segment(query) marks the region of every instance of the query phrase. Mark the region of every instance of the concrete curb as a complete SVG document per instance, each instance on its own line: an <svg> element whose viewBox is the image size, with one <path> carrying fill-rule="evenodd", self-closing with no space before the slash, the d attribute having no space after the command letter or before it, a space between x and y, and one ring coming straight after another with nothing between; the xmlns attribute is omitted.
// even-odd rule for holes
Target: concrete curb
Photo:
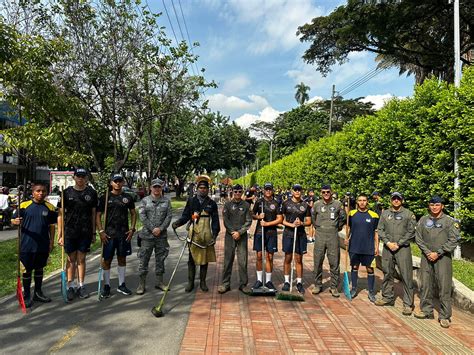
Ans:
<svg viewBox="0 0 474 355"><path fill-rule="evenodd" d="M474 291L471 290L458 280L453 277L453 290L452 294L453 300L453 305L462 310L471 314L474 314ZM415 286L419 289L420 279L419 271L421 259L417 256L413 256L413 277ZM383 248L383 244L380 244L379 251L379 256L376 257L376 263L378 269L382 270L382 258L381 256ZM345 231L339 232L339 236L341 248L345 250L344 245ZM437 296L437 290L435 290L435 296Z"/></svg>

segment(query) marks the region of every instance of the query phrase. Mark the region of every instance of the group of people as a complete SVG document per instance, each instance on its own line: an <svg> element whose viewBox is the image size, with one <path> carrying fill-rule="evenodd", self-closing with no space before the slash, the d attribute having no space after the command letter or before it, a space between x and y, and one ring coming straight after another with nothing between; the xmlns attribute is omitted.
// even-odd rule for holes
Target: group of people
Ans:
<svg viewBox="0 0 474 355"><path fill-rule="evenodd" d="M442 327L449 327L451 315L452 262L451 257L459 238L459 223L443 212L443 200L435 195L428 202L428 213L417 222L414 214L403 206L404 198L400 192L393 192L390 197L390 207L379 214L368 208L368 196L362 193L357 196L355 209L336 199L330 185L322 185L318 200L313 193L310 200L303 198L303 187L299 184L293 184L290 197L280 203L276 200L272 183L265 183L261 196L246 200L242 185L233 185L231 199L225 202L222 211L223 223L225 228L223 275L217 292L224 294L230 290L233 262L237 253L239 290L246 293L263 287L276 292L272 279L274 253L279 251L278 228L283 225L281 245L284 254L282 291L290 290L290 275L293 258L296 272L296 290L302 294L306 292L303 282L303 257L307 253L308 237L307 228L314 231L314 286L310 292L317 294L323 291L323 260L327 256L330 268L330 292L333 297L339 297L340 271L340 252L339 233L346 226L344 243L348 248L351 270L351 297L358 295L358 270L361 265L367 269L368 299L378 306L393 306L395 298L394 289L395 264L398 268L403 288L403 315L411 315L414 307L413 270L410 243L415 241L422 251L421 266L420 311L415 313L416 318L433 318L433 279L438 284L440 304L439 320ZM89 296L84 283L86 255L98 231L102 244L102 262L104 285L100 295L104 298L110 297L110 270L113 257L117 254L119 281L117 291L125 295L132 295L125 282L126 257L132 253L131 240L135 234L139 239L139 281L136 294L145 294L149 260L155 251L155 287L164 291L165 260L169 252L167 233L172 217L170 201L162 195L163 181L159 179L152 180L150 194L141 200L137 212L143 226L136 234L137 215L133 199L122 190L124 180L121 174L111 175L109 192L99 198L94 190L87 185L87 170L79 168L74 173L75 185L64 190L58 211L46 201L46 185L39 183L33 184L31 200L21 203L18 214L12 222L22 225L20 259L24 267L23 280L25 304L30 308L33 301L51 302L41 289L43 270L54 244L55 225L58 221L58 244L63 246L68 256L67 264L68 300L72 301L76 297L85 298ZM195 288L196 269L199 264L199 287L204 293L209 290L206 282L208 263L216 261L215 243L220 231L220 223L217 203L209 196L210 178L204 175L196 179L196 193L188 199L182 214L171 226L174 230L186 224L189 249L187 293ZM249 232L253 220L257 220L253 241L253 249L256 253L256 280L252 288L248 289L248 256ZM379 240L383 243L382 266L384 275L381 298L375 298L374 258L379 254ZM34 271L35 283L34 296L30 296L31 275ZM77 272L78 284L74 283Z"/></svg>

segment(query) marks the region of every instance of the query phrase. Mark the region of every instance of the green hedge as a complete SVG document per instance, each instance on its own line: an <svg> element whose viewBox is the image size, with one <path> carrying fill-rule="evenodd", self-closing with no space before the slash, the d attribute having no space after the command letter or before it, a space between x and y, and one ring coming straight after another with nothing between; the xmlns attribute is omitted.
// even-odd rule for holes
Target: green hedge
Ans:
<svg viewBox="0 0 474 355"><path fill-rule="evenodd" d="M455 147L459 149L459 167L461 187L460 194L461 209L458 216L462 221L463 238L474 240L474 162L474 69L469 69L464 72L461 86L456 92L453 86L437 80L428 80L422 86L417 86L413 97L401 100L394 99L374 115L359 117L344 127L343 131L310 143L303 148L292 154L236 181L248 185L255 183L262 184L267 181L273 182L275 186L285 188L294 183L300 183L306 188L319 186L323 183L330 183L337 192L342 193L349 191L353 193L379 191L385 196L394 191L400 191L406 196L406 204L419 216L425 214L428 198L434 194L439 194L445 199L447 212L452 214L454 203L454 168L453 159Z"/></svg>

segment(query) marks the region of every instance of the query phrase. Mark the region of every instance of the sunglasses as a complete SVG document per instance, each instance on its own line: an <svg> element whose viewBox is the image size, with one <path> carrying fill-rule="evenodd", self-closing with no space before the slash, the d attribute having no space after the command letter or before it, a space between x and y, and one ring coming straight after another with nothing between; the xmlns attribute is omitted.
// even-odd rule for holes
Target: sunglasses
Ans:
<svg viewBox="0 0 474 355"><path fill-rule="evenodd" d="M244 191L242 190L235 190L232 192L237 193L241 193Z"/></svg>
<svg viewBox="0 0 474 355"><path fill-rule="evenodd" d="M397 200L402 201L402 198L395 196L397 197L392 197L391 201L392 200Z"/></svg>
<svg viewBox="0 0 474 355"><path fill-rule="evenodd" d="M329 194L332 192L330 191L321 191L322 194Z"/></svg>
<svg viewBox="0 0 474 355"><path fill-rule="evenodd" d="M297 189L293 189L293 191L297 192L301 192L303 190L299 188L295 188Z"/></svg>
<svg viewBox="0 0 474 355"><path fill-rule="evenodd" d="M266 188L263 190L268 191L273 191L273 188Z"/></svg>
<svg viewBox="0 0 474 355"><path fill-rule="evenodd" d="M152 188L162 188L162 186L158 185L154 185L156 186L152 186Z"/></svg>

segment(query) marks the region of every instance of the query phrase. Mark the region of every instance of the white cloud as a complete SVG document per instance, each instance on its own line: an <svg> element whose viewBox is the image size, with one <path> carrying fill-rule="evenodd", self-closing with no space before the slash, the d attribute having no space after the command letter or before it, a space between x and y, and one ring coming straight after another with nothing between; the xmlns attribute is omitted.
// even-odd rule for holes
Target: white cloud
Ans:
<svg viewBox="0 0 474 355"><path fill-rule="evenodd" d="M369 95L364 98L359 100L361 102L365 103L370 102L374 104L373 109L378 110L382 108L387 102L396 97L388 93L387 94L371 95ZM396 98L401 99L405 97L399 96Z"/></svg>
<svg viewBox="0 0 474 355"><path fill-rule="evenodd" d="M256 95L252 95L248 96L248 100L242 99L236 96L228 96L224 94L219 93L212 95L208 96L209 103L209 107L214 111L219 111L225 115L231 116L237 112L248 111L256 111L261 110L269 105L268 101L263 97Z"/></svg>
<svg viewBox="0 0 474 355"><path fill-rule="evenodd" d="M235 120L236 124L237 124L243 128L248 128L251 124L257 122L255 121L273 122L281 113L270 106L266 107L256 115L246 113L239 117Z"/></svg>
<svg viewBox="0 0 474 355"><path fill-rule="evenodd" d="M310 103L318 101L324 101L324 98L320 96L315 96L311 98L306 102L309 103Z"/></svg>
<svg viewBox="0 0 474 355"><path fill-rule="evenodd" d="M245 75L238 75L226 81L225 81L222 87L222 91L227 94L232 93L236 93L243 89L248 87L251 83L250 79Z"/></svg>

